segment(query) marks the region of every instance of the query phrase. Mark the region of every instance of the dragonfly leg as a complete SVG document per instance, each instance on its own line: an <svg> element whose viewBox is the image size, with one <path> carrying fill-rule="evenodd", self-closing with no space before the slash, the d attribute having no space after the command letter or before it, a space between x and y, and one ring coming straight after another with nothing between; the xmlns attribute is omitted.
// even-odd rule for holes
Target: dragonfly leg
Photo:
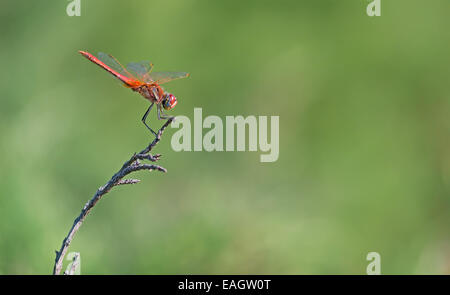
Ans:
<svg viewBox="0 0 450 295"><path fill-rule="evenodd" d="M158 105L157 109L157 113L158 117L159 120L168 119L172 118L172 116L170 116L164 113L162 108L161 105Z"/></svg>
<svg viewBox="0 0 450 295"><path fill-rule="evenodd" d="M155 103L151 103L151 104L145 113L142 119L142 121L147 128L156 136L157 136L156 132L154 131L147 125L146 120L147 117L154 104Z"/></svg>

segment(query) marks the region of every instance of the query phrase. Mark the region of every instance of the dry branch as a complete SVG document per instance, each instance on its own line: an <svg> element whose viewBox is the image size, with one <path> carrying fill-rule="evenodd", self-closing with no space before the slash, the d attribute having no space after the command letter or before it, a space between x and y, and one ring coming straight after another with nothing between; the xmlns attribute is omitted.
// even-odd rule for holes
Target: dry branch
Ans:
<svg viewBox="0 0 450 295"><path fill-rule="evenodd" d="M124 177L133 172L143 170L151 171L155 170L163 172L167 171L166 169L160 166L152 164L143 164L138 160L148 160L152 162L158 161L161 155L159 154L151 155L150 152L160 140L163 132L174 119L175 118L169 118L157 133L157 137L145 148L140 152L136 154L136 153L127 161L123 165L121 169L115 174L112 177L104 186L100 187L92 198L87 202L74 222L66 237L64 239L61 247L59 251L55 251L56 255L55 262L53 270L53 274L56 275L60 274L63 264L64 257L72 241L75 234L78 230L86 217L99 200L114 187L119 185L132 184L139 182L137 179L123 179Z"/></svg>

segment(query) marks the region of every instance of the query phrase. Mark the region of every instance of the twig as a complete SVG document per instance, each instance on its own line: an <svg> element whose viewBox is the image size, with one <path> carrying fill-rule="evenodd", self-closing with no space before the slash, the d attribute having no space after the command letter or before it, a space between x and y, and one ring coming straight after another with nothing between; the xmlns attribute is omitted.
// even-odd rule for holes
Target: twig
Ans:
<svg viewBox="0 0 450 295"><path fill-rule="evenodd" d="M75 234L79 229L86 217L99 200L115 186L136 183L140 181L136 179L122 179L127 175L133 172L141 170L150 170L148 171L157 170L163 172L167 172L167 170L161 166L150 164L141 164L138 160L148 160L152 162L158 161L161 155L158 154L154 155L149 154L150 152L160 140L162 134L174 119L173 117L168 119L158 132L157 137L145 148L137 154L135 153L129 160L125 162L120 170L115 174L112 177L105 185L99 188L95 194L85 205L81 211L80 215L76 218L72 226L67 235L64 239L61 247L59 251L55 251L56 255L55 262L53 270L53 274L56 275L60 274L62 268L64 257L72 241Z"/></svg>
<svg viewBox="0 0 450 295"><path fill-rule="evenodd" d="M123 179L117 183L116 186L120 185L131 184L139 183L141 181L138 179Z"/></svg>

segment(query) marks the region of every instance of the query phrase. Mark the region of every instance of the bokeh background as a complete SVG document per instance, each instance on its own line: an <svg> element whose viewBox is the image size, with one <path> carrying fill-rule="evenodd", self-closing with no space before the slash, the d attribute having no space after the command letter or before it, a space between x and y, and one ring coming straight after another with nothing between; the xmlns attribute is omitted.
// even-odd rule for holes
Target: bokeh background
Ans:
<svg viewBox="0 0 450 295"><path fill-rule="evenodd" d="M116 188L98 203L78 232L69 250L81 252L82 274L366 274L366 253L375 251L381 254L381 271L385 274L450 274L450 96L450 2L446 0L422 1L382 1L382 17L366 16L367 0L323 1L135 1L81 0L81 17L66 16L67 1L2 1L0 13L0 100L0 274L49 274L52 270L55 253L85 202L120 168L124 161L147 144L151 136L139 120L148 105L140 96L119 85L111 76L79 55L78 50L109 52L123 62L151 60L157 70L189 71L192 77L167 84L166 89L178 95L179 103L171 114L192 117L194 107L203 107L203 115L280 116L280 158L274 163L259 163L260 152L174 152L169 144L175 129L169 129L155 151L164 154L160 164L168 169L168 174L139 172L140 184Z"/></svg>

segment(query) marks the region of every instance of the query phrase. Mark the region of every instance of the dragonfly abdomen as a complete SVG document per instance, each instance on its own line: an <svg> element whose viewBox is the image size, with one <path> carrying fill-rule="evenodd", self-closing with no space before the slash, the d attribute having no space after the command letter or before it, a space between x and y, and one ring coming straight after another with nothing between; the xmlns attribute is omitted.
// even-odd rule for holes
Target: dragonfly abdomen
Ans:
<svg viewBox="0 0 450 295"><path fill-rule="evenodd" d="M114 76L118 79L126 85L124 86L133 87L136 85L135 81L115 71L108 66L100 60L91 54L87 52L83 51L79 51L79 53L105 70Z"/></svg>

